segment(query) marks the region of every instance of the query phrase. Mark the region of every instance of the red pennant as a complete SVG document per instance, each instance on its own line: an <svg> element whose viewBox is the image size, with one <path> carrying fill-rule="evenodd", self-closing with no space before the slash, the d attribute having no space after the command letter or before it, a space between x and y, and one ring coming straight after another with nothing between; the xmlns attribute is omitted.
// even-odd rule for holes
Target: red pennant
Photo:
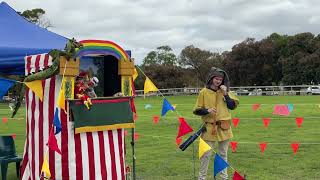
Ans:
<svg viewBox="0 0 320 180"><path fill-rule="evenodd" d="M128 131L126 130L124 130L124 135L127 136L128 136Z"/></svg>
<svg viewBox="0 0 320 180"><path fill-rule="evenodd" d="M136 142L139 138L139 134L135 132L134 135L134 139Z"/></svg>
<svg viewBox="0 0 320 180"><path fill-rule="evenodd" d="M154 124L157 124L160 118L159 116L155 115L154 117L153 115L153 120Z"/></svg>
<svg viewBox="0 0 320 180"><path fill-rule="evenodd" d="M252 107L253 111L255 111L260 108L260 104L253 104Z"/></svg>
<svg viewBox="0 0 320 180"><path fill-rule="evenodd" d="M230 142L233 154L235 151L236 153L237 146L237 142L236 141L232 141Z"/></svg>
<svg viewBox="0 0 320 180"><path fill-rule="evenodd" d="M268 126L270 122L270 118L263 118L263 123L265 128L268 128Z"/></svg>
<svg viewBox="0 0 320 180"><path fill-rule="evenodd" d="M260 143L259 146L260 144L260 149L263 154L266 148L267 144L267 143Z"/></svg>
<svg viewBox="0 0 320 180"><path fill-rule="evenodd" d="M303 122L304 118L302 117L296 117L296 123L298 127L299 128L300 128Z"/></svg>
<svg viewBox="0 0 320 180"><path fill-rule="evenodd" d="M293 150L294 154L296 154L298 150L299 147L299 143L291 143L291 146Z"/></svg>
<svg viewBox="0 0 320 180"><path fill-rule="evenodd" d="M132 95L135 96L136 96L136 92L134 82L132 77L131 81L132 85L131 83L132 87Z"/></svg>
<svg viewBox="0 0 320 180"><path fill-rule="evenodd" d="M238 118L232 118L232 123L233 121L234 128L237 128L238 124L240 119Z"/></svg>
<svg viewBox="0 0 320 180"><path fill-rule="evenodd" d="M182 140L182 138L180 137L178 138L176 138L176 145L179 146L181 144Z"/></svg>
<svg viewBox="0 0 320 180"><path fill-rule="evenodd" d="M138 116L135 112L133 117L134 121L136 121L138 118Z"/></svg>
<svg viewBox="0 0 320 180"><path fill-rule="evenodd" d="M130 101L130 105L132 112L136 113L136 108L134 102L134 98L131 98Z"/></svg>
<svg viewBox="0 0 320 180"><path fill-rule="evenodd" d="M15 139L16 139L16 134L12 134L12 138Z"/></svg>
<svg viewBox="0 0 320 180"><path fill-rule="evenodd" d="M240 175L237 171L235 171L233 176L233 180L245 180L245 178Z"/></svg>
<svg viewBox="0 0 320 180"><path fill-rule="evenodd" d="M2 121L4 124L8 122L8 118L4 117L3 116Z"/></svg>
<svg viewBox="0 0 320 180"><path fill-rule="evenodd" d="M177 138L178 138L185 135L185 134L189 134L188 133L193 131L193 130L187 123L183 117L179 117L179 120L180 124L178 133Z"/></svg>
<svg viewBox="0 0 320 180"><path fill-rule="evenodd" d="M47 145L49 148L50 149L57 152L57 153L61 154L61 152L59 148L58 147L57 141L53 131L53 129L52 127L50 133L49 138L47 144Z"/></svg>

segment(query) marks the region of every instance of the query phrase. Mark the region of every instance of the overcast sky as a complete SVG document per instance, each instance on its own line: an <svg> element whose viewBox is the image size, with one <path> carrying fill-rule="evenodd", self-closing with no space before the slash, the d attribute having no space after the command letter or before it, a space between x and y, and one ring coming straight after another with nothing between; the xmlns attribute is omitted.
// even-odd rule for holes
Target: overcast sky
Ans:
<svg viewBox="0 0 320 180"><path fill-rule="evenodd" d="M186 45L193 45L202 49L209 50L213 52L221 52L227 50L231 50L232 46L242 41L249 36L259 40L275 32L283 34L291 35L302 32L310 32L317 35L320 29L320 0L112 0L92 0L88 1L78 0L6 0L6 2L17 11L23 11L27 9L40 8L46 10L46 16L54 26L50 30L69 38L75 37L77 40L92 39L111 40L118 44L126 50L132 50L132 57L135 57L136 63L140 64L147 53L163 45L168 45L172 48L177 56Z"/></svg>

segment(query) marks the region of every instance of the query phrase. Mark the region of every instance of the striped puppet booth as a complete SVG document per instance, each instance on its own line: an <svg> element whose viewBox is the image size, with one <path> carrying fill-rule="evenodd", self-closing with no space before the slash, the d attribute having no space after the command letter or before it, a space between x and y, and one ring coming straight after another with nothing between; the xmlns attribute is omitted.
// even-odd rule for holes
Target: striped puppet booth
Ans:
<svg viewBox="0 0 320 180"><path fill-rule="evenodd" d="M42 86L43 98L41 98L33 91L27 88L25 93L26 109L26 139L24 149L23 159L21 167L21 180L28 180L49 179L58 180L122 180L126 179L125 148L125 128L134 128L133 115L135 111L132 97L133 87L132 75L134 66L127 52L115 43L109 41L91 40L79 41L84 45L76 54L77 59L68 61L60 59L60 74L54 76L48 79L42 80ZM91 99L92 105L89 110L80 99L74 99L75 80L82 68L82 64L84 68L90 66L89 71L99 78L99 84L101 87L98 92L99 96ZM27 75L41 71L52 65L52 57L47 54L40 54L25 57L25 74ZM58 105L61 103L61 96L64 96L64 108ZM122 97L117 97L113 96L121 91ZM92 67L86 61L94 62ZM60 123L60 127L56 125Z"/></svg>

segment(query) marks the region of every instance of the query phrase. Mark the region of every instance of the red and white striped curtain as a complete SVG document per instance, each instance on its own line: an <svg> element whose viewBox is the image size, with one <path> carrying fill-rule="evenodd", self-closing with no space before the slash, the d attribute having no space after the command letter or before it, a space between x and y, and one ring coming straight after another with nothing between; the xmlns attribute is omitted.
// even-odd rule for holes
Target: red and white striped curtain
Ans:
<svg viewBox="0 0 320 180"><path fill-rule="evenodd" d="M78 180L120 180L125 179L124 130L120 129L117 130L75 134L73 127L73 122L70 122L68 116L62 111L60 111L60 119L62 127L62 132L56 135L57 142L62 154L62 155L48 149L46 145L48 141L50 129L53 125L54 113L61 84L62 76L58 75L42 81L44 97L42 102L30 89L26 88L26 138L24 150L23 161L21 167L21 179L26 180L37 180L39 179L45 154L48 152L48 161L51 174L51 179L62 180L67 180L71 179ZM39 54L41 55L27 56L25 59L25 74L28 75L33 72L37 72L52 64L52 58L47 54Z"/></svg>

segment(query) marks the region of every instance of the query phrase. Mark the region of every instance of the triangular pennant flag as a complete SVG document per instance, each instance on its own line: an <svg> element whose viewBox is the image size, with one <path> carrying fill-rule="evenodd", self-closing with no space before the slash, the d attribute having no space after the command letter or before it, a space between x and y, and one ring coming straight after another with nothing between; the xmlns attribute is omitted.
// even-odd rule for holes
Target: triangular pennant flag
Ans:
<svg viewBox="0 0 320 180"><path fill-rule="evenodd" d="M134 141L137 141L139 139L139 135L136 131L134 134Z"/></svg>
<svg viewBox="0 0 320 180"><path fill-rule="evenodd" d="M296 117L296 123L298 127L299 128L300 128L303 122L304 118L302 117Z"/></svg>
<svg viewBox="0 0 320 180"><path fill-rule="evenodd" d="M237 128L238 124L240 119L238 118L232 118L232 123L233 121L234 128Z"/></svg>
<svg viewBox="0 0 320 180"><path fill-rule="evenodd" d="M57 128L56 129L55 134L59 134L57 133L61 132L62 128L61 123L59 119L59 111L57 107L55 110L53 125Z"/></svg>
<svg viewBox="0 0 320 180"><path fill-rule="evenodd" d="M270 118L263 118L263 123L265 128L268 128L268 126L270 122Z"/></svg>
<svg viewBox="0 0 320 180"><path fill-rule="evenodd" d="M290 112L288 106L286 105L276 105L275 104L273 113L274 115L289 116Z"/></svg>
<svg viewBox="0 0 320 180"><path fill-rule="evenodd" d="M235 171L233 177L233 179L231 180L245 180L245 178L240 175L237 171Z"/></svg>
<svg viewBox="0 0 320 180"><path fill-rule="evenodd" d="M214 161L214 177L220 172L229 166L229 164L216 153Z"/></svg>
<svg viewBox="0 0 320 180"><path fill-rule="evenodd" d="M3 117L2 120L2 121L5 125L8 121L8 118L7 117Z"/></svg>
<svg viewBox="0 0 320 180"><path fill-rule="evenodd" d="M138 115L135 113L134 112L133 119L135 122L138 118Z"/></svg>
<svg viewBox="0 0 320 180"><path fill-rule="evenodd" d="M199 152L198 150L199 154L199 159L208 151L212 149L211 146L209 146L200 136L199 143Z"/></svg>
<svg viewBox="0 0 320 180"><path fill-rule="evenodd" d="M43 98L43 93L42 80L37 80L29 82L24 82L27 87L28 85L28 88L32 90L39 98L42 102Z"/></svg>
<svg viewBox="0 0 320 180"><path fill-rule="evenodd" d="M64 84L60 90L58 98L58 102L57 103L58 107L64 110L65 112L65 93Z"/></svg>
<svg viewBox="0 0 320 180"><path fill-rule="evenodd" d="M44 175L46 178L50 178L51 176L50 169L49 168L48 159L47 161L48 158L46 154L43 161L43 163L42 167L41 172L44 172L46 174Z"/></svg>
<svg viewBox="0 0 320 180"><path fill-rule="evenodd" d="M133 76L133 80L134 82L137 77L138 77L138 73L136 68L134 68L134 72L132 76Z"/></svg>
<svg viewBox="0 0 320 180"><path fill-rule="evenodd" d="M233 153L236 152L237 146L238 143L235 141L231 141L230 143L232 150Z"/></svg>
<svg viewBox="0 0 320 180"><path fill-rule="evenodd" d="M186 134L193 131L193 130L185 120L183 117L179 117L179 122L180 122L177 138L178 138L185 135Z"/></svg>
<svg viewBox="0 0 320 180"><path fill-rule="evenodd" d="M144 94L147 94L148 92L159 91L159 90L147 76L144 84Z"/></svg>
<svg viewBox="0 0 320 180"><path fill-rule="evenodd" d="M292 112L294 108L293 104L289 104L287 105L290 112Z"/></svg>
<svg viewBox="0 0 320 180"><path fill-rule="evenodd" d="M57 141L55 136L53 132L53 127L50 132L49 138L47 144L47 145L49 148L50 149L57 152L57 153L61 154L61 151L58 147Z"/></svg>
<svg viewBox="0 0 320 180"><path fill-rule="evenodd" d="M16 134L13 134L11 135L13 139L16 139Z"/></svg>
<svg viewBox="0 0 320 180"><path fill-rule="evenodd" d="M136 108L134 102L134 98L131 98L130 101L130 105L132 112L136 113Z"/></svg>
<svg viewBox="0 0 320 180"><path fill-rule="evenodd" d="M267 143L263 142L265 143L261 143L259 144L261 152L264 153L265 149L266 149Z"/></svg>
<svg viewBox="0 0 320 180"><path fill-rule="evenodd" d="M182 138L180 137L178 138L176 138L176 145L179 146L181 144L182 140Z"/></svg>
<svg viewBox="0 0 320 180"><path fill-rule="evenodd" d="M153 117L153 121L154 123L159 121L160 117L156 115L154 116Z"/></svg>
<svg viewBox="0 0 320 180"><path fill-rule="evenodd" d="M260 104L253 104L252 107L253 111L255 111L260 108Z"/></svg>
<svg viewBox="0 0 320 180"><path fill-rule="evenodd" d="M175 110L173 106L167 101L168 100L164 98L163 103L161 116L163 116L170 110L174 111Z"/></svg>
<svg viewBox="0 0 320 180"><path fill-rule="evenodd" d="M296 154L297 152L299 147L299 143L291 143L291 146L293 150L293 153Z"/></svg>
<svg viewBox="0 0 320 180"><path fill-rule="evenodd" d="M6 95L8 91L8 90L17 82L12 80L0 78L0 99L2 100L4 95Z"/></svg>

